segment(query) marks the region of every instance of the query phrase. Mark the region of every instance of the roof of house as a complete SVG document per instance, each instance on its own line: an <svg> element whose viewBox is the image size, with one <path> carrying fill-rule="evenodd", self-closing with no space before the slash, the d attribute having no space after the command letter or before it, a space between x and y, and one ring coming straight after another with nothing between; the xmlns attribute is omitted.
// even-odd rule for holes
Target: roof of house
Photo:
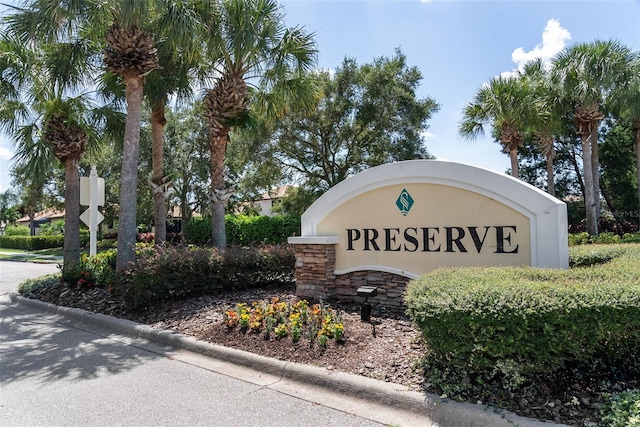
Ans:
<svg viewBox="0 0 640 427"><path fill-rule="evenodd" d="M262 194L262 200L268 200L279 199L283 198L286 194L287 190L293 186L289 185L285 185L277 188L272 191Z"/></svg>
<svg viewBox="0 0 640 427"><path fill-rule="evenodd" d="M65 210L59 210L55 208L48 208L44 210L36 213L34 217L34 221L39 221L47 219L63 219L65 215ZM26 215L16 221L16 222L21 223L28 223L30 219L28 215Z"/></svg>

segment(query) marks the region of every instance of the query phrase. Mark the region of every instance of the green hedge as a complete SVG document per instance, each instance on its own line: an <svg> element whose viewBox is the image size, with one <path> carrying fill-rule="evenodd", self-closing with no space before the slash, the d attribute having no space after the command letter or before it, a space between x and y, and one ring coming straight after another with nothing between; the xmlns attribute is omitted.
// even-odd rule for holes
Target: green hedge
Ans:
<svg viewBox="0 0 640 427"><path fill-rule="evenodd" d="M265 216L225 215L225 225L228 244L244 246L258 244L277 244L286 243L288 236L300 235L300 217L278 216L271 217ZM199 218L188 221L185 227L185 237L188 243L203 245L209 243L211 239L211 218Z"/></svg>
<svg viewBox="0 0 640 427"><path fill-rule="evenodd" d="M217 292L224 290L265 286L293 282L295 273L295 256L292 249L286 245L258 247L233 247L223 251L208 248L186 247L144 248L138 254L136 263L117 276L114 289L123 296L129 310L139 310L169 299Z"/></svg>
<svg viewBox="0 0 640 427"><path fill-rule="evenodd" d="M7 226L4 233L5 236L29 236L30 234L30 228L25 226Z"/></svg>
<svg viewBox="0 0 640 427"><path fill-rule="evenodd" d="M64 242L64 236L0 236L0 248L13 249L18 249L30 251L44 249L62 247Z"/></svg>
<svg viewBox="0 0 640 427"><path fill-rule="evenodd" d="M640 243L640 232L626 233L621 236L611 232L603 232L596 236L592 236L585 232L569 234L568 238L570 246L590 244L594 243L605 244L630 243Z"/></svg>
<svg viewBox="0 0 640 427"><path fill-rule="evenodd" d="M11 249L18 249L30 251L63 247L64 243L64 235L53 235L51 236L0 236L0 248ZM81 246L86 246L89 242L89 233L85 230L80 230L80 242Z"/></svg>
<svg viewBox="0 0 640 427"><path fill-rule="evenodd" d="M607 395L607 400L600 410L602 416L601 425L604 427L640 427L640 390L627 390L611 395Z"/></svg>
<svg viewBox="0 0 640 427"><path fill-rule="evenodd" d="M409 313L420 329L434 358L452 368L489 377L498 363L508 363L524 375L551 372L573 361L601 360L611 364L640 359L640 245L630 245L621 255L604 265L566 270L554 270L530 268L459 268L438 270L409 283L406 297Z"/></svg>

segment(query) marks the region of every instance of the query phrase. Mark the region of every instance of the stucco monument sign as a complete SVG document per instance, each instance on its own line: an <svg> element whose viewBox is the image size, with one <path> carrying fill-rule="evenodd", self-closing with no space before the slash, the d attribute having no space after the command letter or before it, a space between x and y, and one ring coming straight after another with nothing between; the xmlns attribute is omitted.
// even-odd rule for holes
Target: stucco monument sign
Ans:
<svg viewBox="0 0 640 427"><path fill-rule="evenodd" d="M301 236L288 238L296 252L297 295L305 298L353 300L358 288L365 285L378 287L377 295L372 301L390 307L401 307L404 287L409 280L440 267L465 266L532 266L550 268L568 268L567 217L565 204L537 188L506 175L458 163L430 160L416 160L388 164L366 170L342 182L323 195L303 214Z"/></svg>

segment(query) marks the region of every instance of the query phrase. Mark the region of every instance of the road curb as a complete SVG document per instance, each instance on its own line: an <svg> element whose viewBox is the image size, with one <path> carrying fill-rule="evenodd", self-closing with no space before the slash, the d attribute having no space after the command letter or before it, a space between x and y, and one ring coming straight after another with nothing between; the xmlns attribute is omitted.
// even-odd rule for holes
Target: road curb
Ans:
<svg viewBox="0 0 640 427"><path fill-rule="evenodd" d="M191 337L171 331L156 329L128 320L75 308L63 307L33 299L25 298L13 292L8 296L12 303L62 317L68 320L102 328L114 333L135 339L146 340L157 345L187 350L205 356L249 368L293 381L315 386L370 402L414 413L428 418L440 426L499 427L517 426L526 427L563 426L550 422L543 422L526 418L504 411L482 405L455 402L441 398L436 395L410 390L404 386L346 373L331 371L323 368L291 362L282 361L239 350L197 340Z"/></svg>

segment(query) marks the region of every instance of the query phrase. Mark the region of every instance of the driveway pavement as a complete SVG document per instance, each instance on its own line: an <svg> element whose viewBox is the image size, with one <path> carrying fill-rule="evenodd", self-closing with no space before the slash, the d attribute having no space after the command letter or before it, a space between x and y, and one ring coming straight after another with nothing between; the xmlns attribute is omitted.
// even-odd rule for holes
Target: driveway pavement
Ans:
<svg viewBox="0 0 640 427"><path fill-rule="evenodd" d="M56 263L43 263L21 262L0 260L0 295L5 295L16 290L18 284L27 279L41 276L58 272L59 270Z"/></svg>

